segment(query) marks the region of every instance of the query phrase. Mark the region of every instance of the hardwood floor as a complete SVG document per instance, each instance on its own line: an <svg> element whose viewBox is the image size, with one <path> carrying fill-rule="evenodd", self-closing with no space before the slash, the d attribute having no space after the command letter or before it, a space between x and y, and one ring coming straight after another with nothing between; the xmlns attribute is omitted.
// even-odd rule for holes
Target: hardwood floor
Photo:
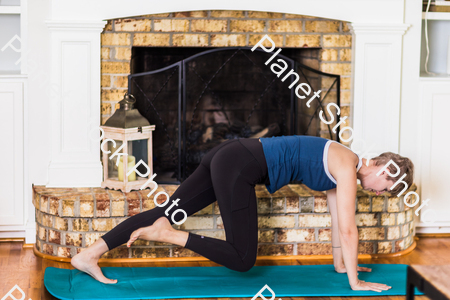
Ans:
<svg viewBox="0 0 450 300"><path fill-rule="evenodd" d="M25 299L40 300L51 300L56 299L48 293L43 284L44 270L50 266L62 268L71 268L70 263L61 263L35 257L31 248L22 248L22 243L18 242L2 242L0 245L0 298L5 295L17 284L25 293ZM412 252L404 256L393 258L385 258L364 260L360 260L359 263L375 264L380 263L407 264L437 265L442 264L450 264L450 238L420 238L417 242L417 248ZM192 262L172 263L125 263L115 264L107 263L101 264L102 267L113 266L139 267L150 266L168 267L179 266L217 266L217 264L206 262ZM279 265L324 264L331 264L332 260L311 260L307 261L293 260L291 261L280 261L275 263ZM397 300L404 299L404 296L392 296L390 297L359 297L360 299L372 300L380 298L392 300ZM357 299L358 297L310 297L311 300L328 299L336 300L346 298ZM282 300L300 300L309 299L300 297L292 298L283 297ZM274 264L274 262L264 261L259 261L256 265L265 265ZM16 291L13 295L18 299L21 299L20 292ZM425 296L415 297L419 300L427 300ZM9 297L5 300L15 300Z"/></svg>

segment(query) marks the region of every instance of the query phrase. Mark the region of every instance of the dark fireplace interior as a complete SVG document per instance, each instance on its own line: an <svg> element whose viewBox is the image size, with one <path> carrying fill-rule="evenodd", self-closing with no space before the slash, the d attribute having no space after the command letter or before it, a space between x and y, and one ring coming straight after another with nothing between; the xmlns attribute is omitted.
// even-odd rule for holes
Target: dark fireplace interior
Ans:
<svg viewBox="0 0 450 300"><path fill-rule="evenodd" d="M263 64L273 55L262 51L252 51L247 47L212 48L142 47L133 47L129 80L129 92L137 98L136 107L156 128L153 134L153 165L156 183L181 183L195 170L204 155L212 148L229 139L266 137L298 134L320 136L320 120L318 116L319 109L330 102L339 103L337 96L332 99L323 92L320 101L314 101L309 109L306 105L307 99L299 99L294 93L295 87L289 89L293 76L284 82L270 70L270 65ZM318 57L318 49L301 49L287 48L277 58L283 58L289 65L288 70L293 69L300 75L300 80L295 86L302 82L308 83L314 91L324 89L321 79L328 75L301 63ZM330 134L328 138L336 140L337 136L329 130ZM336 80L334 87L339 81L339 76L332 75Z"/></svg>

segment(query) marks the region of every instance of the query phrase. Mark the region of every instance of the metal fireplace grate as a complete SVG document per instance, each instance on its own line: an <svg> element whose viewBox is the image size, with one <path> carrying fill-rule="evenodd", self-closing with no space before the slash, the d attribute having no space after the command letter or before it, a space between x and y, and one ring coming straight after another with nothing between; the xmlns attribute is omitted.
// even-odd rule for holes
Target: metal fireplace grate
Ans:
<svg viewBox="0 0 450 300"><path fill-rule="evenodd" d="M252 53L249 47L229 47L211 49L196 54L160 69L130 74L128 91L137 98L136 107L140 112L152 125L156 125L153 141L153 163L154 171L157 175L155 181L159 183L181 183L195 170L202 158L209 150L226 140L241 137L245 138L302 134L320 136L320 126L318 113L328 103L333 102L340 106L340 76L322 72L283 55L279 54L276 58L285 60L289 66L288 70L293 69L301 76L297 85L303 82L310 84L313 93L323 87L323 78L331 78L330 85L320 99L316 98L310 108L306 107L306 100L295 97L294 88L288 89L294 78L294 76L282 83L281 78L276 76L265 63L271 54L258 49ZM329 138L339 141L339 131L332 133L332 125L327 125ZM329 90L334 88L336 92L333 100Z"/></svg>

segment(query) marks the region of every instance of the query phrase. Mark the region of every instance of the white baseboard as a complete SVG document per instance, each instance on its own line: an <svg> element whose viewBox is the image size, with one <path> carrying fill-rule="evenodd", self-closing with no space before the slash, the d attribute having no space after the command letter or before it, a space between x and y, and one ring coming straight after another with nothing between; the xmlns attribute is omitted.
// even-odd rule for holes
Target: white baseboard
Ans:
<svg viewBox="0 0 450 300"><path fill-rule="evenodd" d="M444 223L438 222L429 224L425 223L416 223L415 228L415 232L418 233L450 233L450 224L447 222Z"/></svg>
<svg viewBox="0 0 450 300"><path fill-rule="evenodd" d="M28 244L32 244L36 243L36 224L37 223L33 222L26 227L25 232L25 243Z"/></svg>
<svg viewBox="0 0 450 300"><path fill-rule="evenodd" d="M23 231L0 231L0 238L25 238L25 230L21 230Z"/></svg>
<svg viewBox="0 0 450 300"><path fill-rule="evenodd" d="M0 227L0 238L25 238L25 243L30 244L35 243L36 241L36 223L34 222L30 222L30 223L26 225L10 226L12 225L6 226L7 225L1 226Z"/></svg>

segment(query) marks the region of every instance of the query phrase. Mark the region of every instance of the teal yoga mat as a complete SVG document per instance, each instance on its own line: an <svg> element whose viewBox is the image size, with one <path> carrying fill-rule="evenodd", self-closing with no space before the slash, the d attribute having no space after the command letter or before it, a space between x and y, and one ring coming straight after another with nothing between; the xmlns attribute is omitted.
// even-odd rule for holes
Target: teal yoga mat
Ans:
<svg viewBox="0 0 450 300"><path fill-rule="evenodd" d="M359 272L359 279L364 281L382 283L392 286L390 290L379 293L371 291L352 291L348 283L347 274L335 273L333 265L262 266L255 266L250 271L241 273L222 267L175 267L171 268L153 267L128 268L124 267L106 267L102 269L106 277L119 280L117 284L102 284L86 274L77 270L62 269L49 267L45 270L44 283L48 291L57 298L65 300L72 299L121 299L209 298L220 297L240 297L251 298L259 292L266 284L273 290L276 298L300 296L355 296L406 295L406 283L407 265L397 264L367 264L359 266L371 267L373 272ZM271 298L270 290L266 290L262 293L267 299ZM416 289L416 294L422 295Z"/></svg>

